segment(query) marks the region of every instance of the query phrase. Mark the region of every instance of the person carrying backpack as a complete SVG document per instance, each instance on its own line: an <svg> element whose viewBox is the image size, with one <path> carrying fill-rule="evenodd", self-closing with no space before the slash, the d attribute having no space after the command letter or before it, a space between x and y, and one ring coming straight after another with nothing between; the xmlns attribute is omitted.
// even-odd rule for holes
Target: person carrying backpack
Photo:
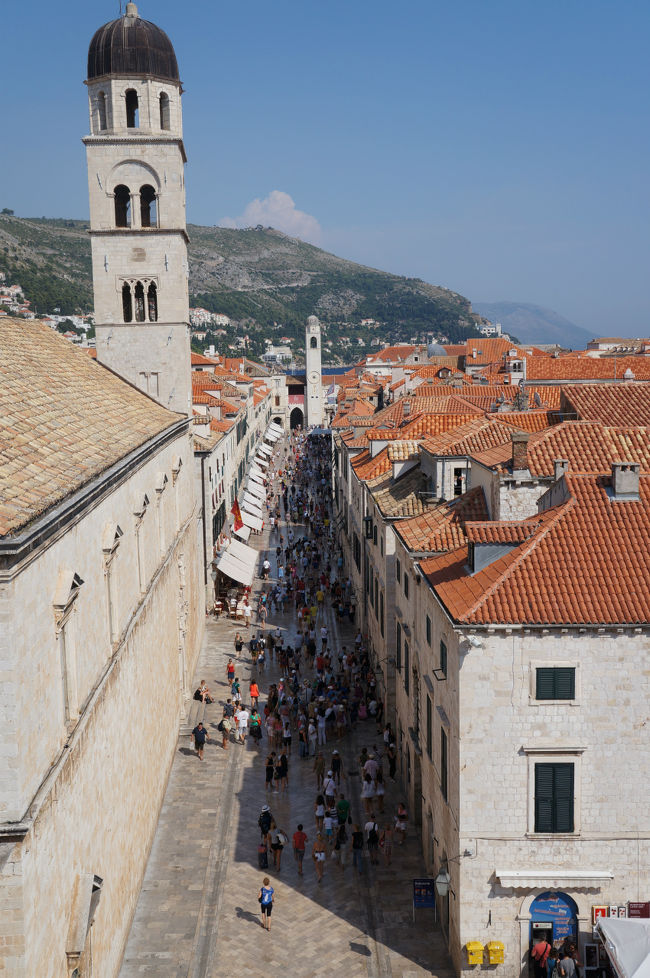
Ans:
<svg viewBox="0 0 650 978"><path fill-rule="evenodd" d="M531 957L533 962L535 978L547 978L547 960L551 950L551 944L543 938L536 942L531 951Z"/></svg>
<svg viewBox="0 0 650 978"><path fill-rule="evenodd" d="M367 845L372 865L378 863L379 835L378 826L375 820L374 812L372 813L369 821L365 824L364 828L367 838Z"/></svg>
<svg viewBox="0 0 650 978"><path fill-rule="evenodd" d="M262 841L268 844L268 838L272 823L273 823L273 817L268 805L264 805L261 811L257 822L261 832Z"/></svg>

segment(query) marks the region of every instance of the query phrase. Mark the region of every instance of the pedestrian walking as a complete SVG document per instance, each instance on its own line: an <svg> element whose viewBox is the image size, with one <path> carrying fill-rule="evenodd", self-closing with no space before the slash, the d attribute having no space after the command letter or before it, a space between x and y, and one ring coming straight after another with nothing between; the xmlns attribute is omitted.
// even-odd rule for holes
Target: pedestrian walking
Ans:
<svg viewBox="0 0 650 978"><path fill-rule="evenodd" d="M233 682L235 678L235 666L232 658L229 658L226 668L226 676L229 687L232 688Z"/></svg>
<svg viewBox="0 0 650 978"><path fill-rule="evenodd" d="M383 853L386 866L391 866L394 832L393 827L387 822L380 837L380 846Z"/></svg>
<svg viewBox="0 0 650 978"><path fill-rule="evenodd" d="M258 824L261 834L261 841L267 845L269 841L269 834L274 818L268 805L264 805L261 810L258 820Z"/></svg>
<svg viewBox="0 0 650 978"><path fill-rule="evenodd" d="M249 727L251 736L253 740L256 749L259 749L262 736L262 722L261 717L256 707L253 707L250 714Z"/></svg>
<svg viewBox="0 0 650 978"><path fill-rule="evenodd" d="M303 863L306 845L308 838L306 834L303 830L303 826L301 822L297 826L297 830L293 836L293 841L294 857L298 866L298 875L303 875Z"/></svg>
<svg viewBox="0 0 650 978"><path fill-rule="evenodd" d="M250 717L250 713L246 708L242 707L237 713L236 716L238 728L238 739L242 744L245 743L246 737L248 730L248 725Z"/></svg>
<svg viewBox="0 0 650 978"><path fill-rule="evenodd" d="M258 900L260 904L262 920L261 921L262 926L269 932L271 928L271 914L273 909L274 895L274 889L270 884L270 878L264 877L258 896Z"/></svg>
<svg viewBox="0 0 650 978"><path fill-rule="evenodd" d="M375 819L374 813L371 813L369 821L365 824L364 829L367 840L367 845L371 862L374 866L378 863L379 835L379 831L377 823Z"/></svg>
<svg viewBox="0 0 650 978"><path fill-rule="evenodd" d="M317 790L322 790L324 782L324 774L326 769L325 762L322 752L319 752L314 761L313 770L316 774L317 786Z"/></svg>
<svg viewBox="0 0 650 978"><path fill-rule="evenodd" d="M364 835L359 825L355 823L353 827L352 836L352 845L353 869L357 869L360 874L363 868L363 859Z"/></svg>
<svg viewBox="0 0 650 978"><path fill-rule="evenodd" d="M251 679L249 687L249 694L251 702L251 706L257 711L259 697L260 695L259 688L257 682L253 679Z"/></svg>
<svg viewBox="0 0 650 978"><path fill-rule="evenodd" d="M243 639L239 631L235 636L234 643L235 651L237 659L240 658L243 647Z"/></svg>
<svg viewBox="0 0 650 978"><path fill-rule="evenodd" d="M325 866L325 862L327 853L325 844L320 831L318 833L312 849L312 856L315 866L318 882L322 882L323 875Z"/></svg>
<svg viewBox="0 0 650 978"><path fill-rule="evenodd" d="M194 740L194 745L198 756L201 761L203 760L203 753L206 740L210 740L209 735L202 722L200 720L199 722L192 732L192 736Z"/></svg>
<svg viewBox="0 0 650 978"><path fill-rule="evenodd" d="M323 828L323 824L325 813L325 800L323 794L318 794L314 806L314 811L317 830L320 832Z"/></svg>
<svg viewBox="0 0 650 978"><path fill-rule="evenodd" d="M398 809L395 818L395 831L399 834L400 838L398 844L402 845L406 837L408 826L408 810L403 802L398 805Z"/></svg>
<svg viewBox="0 0 650 978"><path fill-rule="evenodd" d="M224 708L224 715L218 726L218 730L222 733L222 748L227 751L228 745L232 728L232 721L231 716L226 713Z"/></svg>

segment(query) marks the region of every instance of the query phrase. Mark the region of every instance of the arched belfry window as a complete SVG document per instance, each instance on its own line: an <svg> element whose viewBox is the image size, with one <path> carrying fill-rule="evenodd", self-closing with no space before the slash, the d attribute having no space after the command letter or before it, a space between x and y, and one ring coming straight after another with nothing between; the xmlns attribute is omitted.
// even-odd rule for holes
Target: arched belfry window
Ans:
<svg viewBox="0 0 650 978"><path fill-rule="evenodd" d="M143 283L139 280L135 286L134 292L135 314L135 322L145 322L145 295Z"/></svg>
<svg viewBox="0 0 650 978"><path fill-rule="evenodd" d="M132 322L133 316L131 286L125 282L122 287L123 320L126 324Z"/></svg>
<svg viewBox="0 0 650 978"><path fill-rule="evenodd" d="M107 106L105 93L103 91L98 93L97 102L97 113L98 127L99 131L104 131L108 128L107 117Z"/></svg>
<svg viewBox="0 0 650 978"><path fill-rule="evenodd" d="M119 185L114 188L115 210L115 223L116 227L131 227L131 196L129 188L124 185Z"/></svg>
<svg viewBox="0 0 650 978"><path fill-rule="evenodd" d="M157 216L156 193L155 189L150 185L143 185L140 190L141 228L157 227Z"/></svg>
<svg viewBox="0 0 650 978"><path fill-rule="evenodd" d="M157 322L157 288L155 282L150 282L147 293L148 315L149 322Z"/></svg>
<svg viewBox="0 0 650 978"><path fill-rule="evenodd" d="M138 117L138 95L135 89L128 89L125 94L126 110L127 128L138 128L139 124Z"/></svg>
<svg viewBox="0 0 650 978"><path fill-rule="evenodd" d="M312 336L310 340L310 347L315 350L318 346L318 342L317 337L313 336Z"/></svg>
<svg viewBox="0 0 650 978"><path fill-rule="evenodd" d="M160 94L159 102L160 108L160 128L163 130L170 130L170 103L169 96L164 92Z"/></svg>

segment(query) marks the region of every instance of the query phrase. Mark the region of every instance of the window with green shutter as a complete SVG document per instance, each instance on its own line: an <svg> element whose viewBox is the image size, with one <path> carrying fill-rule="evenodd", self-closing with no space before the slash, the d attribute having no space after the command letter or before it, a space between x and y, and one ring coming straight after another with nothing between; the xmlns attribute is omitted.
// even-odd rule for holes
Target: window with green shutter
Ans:
<svg viewBox="0 0 650 978"><path fill-rule="evenodd" d="M401 625L397 622L396 629L396 669L401 672L402 660L402 630Z"/></svg>
<svg viewBox="0 0 650 978"><path fill-rule="evenodd" d="M440 659L439 668L445 677L447 676L447 666L448 662L447 647L445 642L442 639L440 642Z"/></svg>
<svg viewBox="0 0 650 978"><path fill-rule="evenodd" d="M432 705L430 697L427 694L426 701L426 752L429 759L432 759Z"/></svg>
<svg viewBox="0 0 650 978"><path fill-rule="evenodd" d="M432 642L432 622L428 614L425 621L426 627L426 640L428 645L431 646Z"/></svg>
<svg viewBox="0 0 650 978"><path fill-rule="evenodd" d="M410 692L410 651L408 642L406 640L404 643L404 688L407 695L408 696Z"/></svg>
<svg viewBox="0 0 650 978"><path fill-rule="evenodd" d="M540 763L535 765L535 832L544 833L570 833L574 831L574 765L570 763Z"/></svg>
<svg viewBox="0 0 650 978"><path fill-rule="evenodd" d="M575 667L538 667L536 671L536 700L570 700L575 699Z"/></svg>

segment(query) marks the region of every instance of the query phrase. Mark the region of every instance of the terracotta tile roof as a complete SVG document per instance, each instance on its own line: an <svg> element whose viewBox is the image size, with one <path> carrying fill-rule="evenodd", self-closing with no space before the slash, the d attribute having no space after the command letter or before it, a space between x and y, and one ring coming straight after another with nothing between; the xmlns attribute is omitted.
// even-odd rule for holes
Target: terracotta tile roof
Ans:
<svg viewBox="0 0 650 978"><path fill-rule="evenodd" d="M484 569L471 576L466 568L467 552L464 547L443 556L422 560L421 567L439 598L454 620L468 624L573 625L644 625L650 623L650 476L641 476L639 502L612 503L607 493L611 479L603 476L566 476L567 500L540 515L538 526L530 537Z"/></svg>
<svg viewBox="0 0 650 978"><path fill-rule="evenodd" d="M211 419L210 426L213 431L225 433L231 430L235 426L236 422L235 420L227 420Z"/></svg>
<svg viewBox="0 0 650 978"><path fill-rule="evenodd" d="M389 459L387 449L384 449L373 458L368 450L362 452L350 461L354 471L359 480L366 480L373 479L386 473L392 473L392 463Z"/></svg>
<svg viewBox="0 0 650 978"><path fill-rule="evenodd" d="M496 337L482 337L480 338L467 338L466 343L466 368L493 363L501 363L504 355L512 349L521 350L511 341ZM476 357L473 356L473 350L476 350ZM520 355L524 355L522 350Z"/></svg>
<svg viewBox="0 0 650 978"><path fill-rule="evenodd" d="M379 361L388 362L392 362L406 359L414 353L419 347L407 344L398 344L400 345L390 346L377 352L369 354L366 360L367 364L375 363Z"/></svg>
<svg viewBox="0 0 650 978"><path fill-rule="evenodd" d="M191 355L191 366L214 366L218 364L218 361L207 357L192 350Z"/></svg>
<svg viewBox="0 0 650 978"><path fill-rule="evenodd" d="M489 544L519 544L529 539L541 524L540 517L515 522L511 521L471 522L465 522L465 533L468 541L472 543Z"/></svg>
<svg viewBox="0 0 650 978"><path fill-rule="evenodd" d="M617 383L613 384L565 386L562 390L562 399L561 410L566 415L576 414L578 418L585 420L596 420L611 425L650 425L650 383Z"/></svg>
<svg viewBox="0 0 650 978"><path fill-rule="evenodd" d="M482 452L499 445L507 444L511 453L511 437L512 429L501 421L501 416L488 416L474 419L450 432L425 439L422 443L422 449L435 456L450 457L468 455L473 455L477 452Z"/></svg>
<svg viewBox="0 0 650 978"><path fill-rule="evenodd" d="M407 395L399 399L376 413L374 417L377 424L381 424L389 421L398 424L409 417L408 410L413 414L417 413L460 414L480 414L479 410L456 395L451 395L447 393L442 393L434 396L418 397ZM407 414L403 412L408 403Z"/></svg>
<svg viewBox="0 0 650 978"><path fill-rule="evenodd" d="M385 518L402 519L422 514L433 505L427 493L427 478L418 466L411 469L397 479L393 479L391 474L373 480L368 486L379 509Z"/></svg>
<svg viewBox="0 0 650 978"><path fill-rule="evenodd" d="M528 466L531 474L537 477L551 477L554 473L554 459L565 459L569 461L570 474L610 473L612 462L623 459L640 463L643 472L650 472L650 428L632 426L608 427L597 422L568 421L537 435L532 436L528 443Z"/></svg>
<svg viewBox="0 0 650 978"><path fill-rule="evenodd" d="M438 375L441 369L446 367L455 372L459 370L459 357L456 355L443 356L429 358L427 364L417 365L412 372L412 376L421 377L426 379L439 380ZM467 378L469 384L472 381Z"/></svg>
<svg viewBox="0 0 650 978"><path fill-rule="evenodd" d="M559 423L561 419L560 413L556 411L534 410L524 411L503 412L498 415L500 421L507 425L530 432L539 432Z"/></svg>
<svg viewBox="0 0 650 978"><path fill-rule="evenodd" d="M482 487L476 487L449 503L445 503L429 509L421 515L401 521L394 528L408 549L413 552L441 553L456 549L466 543L464 525L466 520L487 520L489 516Z"/></svg>
<svg viewBox="0 0 650 978"><path fill-rule="evenodd" d="M471 416L464 414L449 415L445 414L422 414L405 421L400 427L392 428L373 428L368 431L369 440L421 439L453 431L467 423Z"/></svg>
<svg viewBox="0 0 650 978"><path fill-rule="evenodd" d="M218 398L204 391L197 390L193 389L192 394L192 404L199 404L214 407L219 407L221 403Z"/></svg>
<svg viewBox="0 0 650 978"><path fill-rule="evenodd" d="M412 440L399 440L388 445L385 449L391 462L398 461L403 461L419 456L418 441Z"/></svg>
<svg viewBox="0 0 650 978"><path fill-rule="evenodd" d="M560 358L546 357L528 357L526 361L526 371L527 381L543 380L608 380L623 379L626 370L630 369L637 380L650 380L650 357L640 356L632 356L613 358L601 358L569 356Z"/></svg>
<svg viewBox="0 0 650 978"><path fill-rule="evenodd" d="M165 409L90 358L46 325L36 320L17 320L4 316L0 323L0 536L14 533L92 480L102 472L156 435L178 422L180 416Z"/></svg>
<svg viewBox="0 0 650 978"><path fill-rule="evenodd" d="M466 354L467 349L465 344L442 344L448 356L452 356L456 357L463 356Z"/></svg>

